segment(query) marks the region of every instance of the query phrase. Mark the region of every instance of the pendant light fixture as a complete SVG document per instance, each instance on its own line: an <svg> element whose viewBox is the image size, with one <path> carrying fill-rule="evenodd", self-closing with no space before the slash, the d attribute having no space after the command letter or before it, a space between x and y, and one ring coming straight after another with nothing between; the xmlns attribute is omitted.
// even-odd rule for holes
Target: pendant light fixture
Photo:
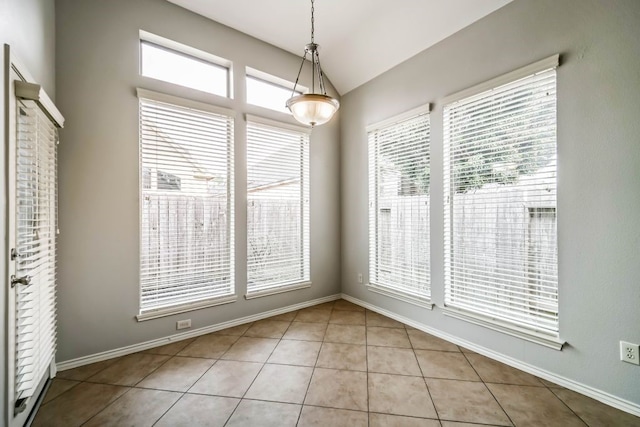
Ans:
<svg viewBox="0 0 640 427"><path fill-rule="evenodd" d="M319 45L315 44L314 39L314 0L311 0L311 42L305 46L305 50L302 61L294 87L292 96L295 92L301 72L308 54L311 54L312 70L312 88L311 93L293 96L286 103L287 108L291 111L295 119L303 124L312 126L321 125L329 121L333 116L339 107L339 101L327 95L323 79L323 73L321 69L319 55ZM317 78L320 93L315 93L315 86Z"/></svg>

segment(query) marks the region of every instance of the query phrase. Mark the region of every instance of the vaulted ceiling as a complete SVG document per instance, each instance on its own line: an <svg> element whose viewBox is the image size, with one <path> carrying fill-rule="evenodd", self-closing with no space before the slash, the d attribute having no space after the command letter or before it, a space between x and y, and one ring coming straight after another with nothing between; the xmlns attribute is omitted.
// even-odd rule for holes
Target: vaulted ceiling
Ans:
<svg viewBox="0 0 640 427"><path fill-rule="evenodd" d="M513 0L315 0L315 42L321 45L321 59L323 70L340 94L344 94L372 79L508 3ZM298 55L302 55L305 44L310 41L310 0L168 0L173 3Z"/></svg>

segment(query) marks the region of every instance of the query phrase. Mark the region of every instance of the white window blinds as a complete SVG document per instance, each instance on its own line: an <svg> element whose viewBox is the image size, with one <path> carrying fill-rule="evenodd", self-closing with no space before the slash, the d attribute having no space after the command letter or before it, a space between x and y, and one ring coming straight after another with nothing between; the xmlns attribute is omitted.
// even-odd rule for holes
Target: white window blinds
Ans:
<svg viewBox="0 0 640 427"><path fill-rule="evenodd" d="M492 322L558 337L558 297L556 207L556 78L555 66L543 69L444 106L445 255L445 305L478 315Z"/></svg>
<svg viewBox="0 0 640 427"><path fill-rule="evenodd" d="M309 135L307 130L294 130L295 128L250 118L247 125L247 293L250 294L303 283L310 281L309 216Z"/></svg>
<svg viewBox="0 0 640 427"><path fill-rule="evenodd" d="M57 147L57 128L34 101L17 101L16 171L16 277L30 279L16 285L16 341L15 386L16 400L32 396L44 374L48 371L56 350L56 234L57 226L56 203L57 175L56 151Z"/></svg>
<svg viewBox="0 0 640 427"><path fill-rule="evenodd" d="M430 298L430 226L429 222L430 154L430 127L428 106L385 124L368 128L369 171L369 280L371 285L385 288L426 299Z"/></svg>
<svg viewBox="0 0 640 427"><path fill-rule="evenodd" d="M141 199L140 310L141 314L163 310L178 310L187 306L234 294L233 161L233 118L228 115L144 98L140 98L140 171Z"/></svg>

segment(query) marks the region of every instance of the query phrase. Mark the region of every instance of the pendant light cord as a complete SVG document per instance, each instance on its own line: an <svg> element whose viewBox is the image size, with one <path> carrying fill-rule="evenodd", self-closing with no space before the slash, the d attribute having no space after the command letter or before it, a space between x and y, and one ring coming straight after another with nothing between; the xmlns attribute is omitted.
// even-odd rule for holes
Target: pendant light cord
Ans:
<svg viewBox="0 0 640 427"><path fill-rule="evenodd" d="M311 43L314 43L314 0L311 0Z"/></svg>

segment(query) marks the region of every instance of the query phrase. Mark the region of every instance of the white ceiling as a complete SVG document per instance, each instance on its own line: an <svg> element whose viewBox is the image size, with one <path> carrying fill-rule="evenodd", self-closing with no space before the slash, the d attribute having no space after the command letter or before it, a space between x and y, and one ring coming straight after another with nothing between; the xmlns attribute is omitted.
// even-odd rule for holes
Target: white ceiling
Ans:
<svg viewBox="0 0 640 427"><path fill-rule="evenodd" d="M315 41L322 47L320 56L323 70L340 94L344 94L370 80L508 3L513 0L315 0ZM293 53L302 56L304 45L310 41L310 0L168 0L173 3Z"/></svg>

